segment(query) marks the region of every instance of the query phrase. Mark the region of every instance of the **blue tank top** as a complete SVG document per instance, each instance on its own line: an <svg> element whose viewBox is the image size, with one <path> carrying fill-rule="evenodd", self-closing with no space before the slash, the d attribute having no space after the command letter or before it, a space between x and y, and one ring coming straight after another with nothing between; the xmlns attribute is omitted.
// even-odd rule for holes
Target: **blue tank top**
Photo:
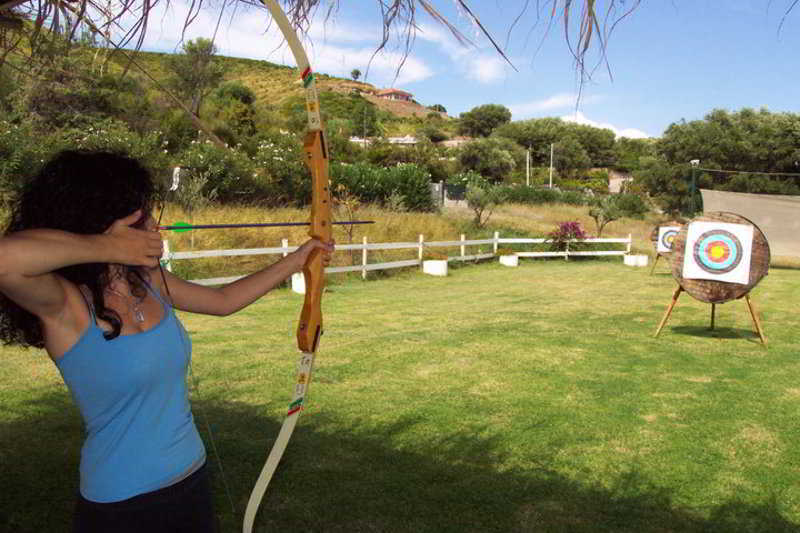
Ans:
<svg viewBox="0 0 800 533"><path fill-rule="evenodd" d="M205 448L196 428L189 404L186 374L191 355L191 345L188 335L170 307L148 285L148 290L163 304L164 316L156 326L144 332L106 340L90 305L91 320L88 328L73 347L58 360L56 364L80 411L86 425L87 437L81 451L80 472L80 490L84 498L99 503L116 502L171 485L201 466L205 459Z"/></svg>

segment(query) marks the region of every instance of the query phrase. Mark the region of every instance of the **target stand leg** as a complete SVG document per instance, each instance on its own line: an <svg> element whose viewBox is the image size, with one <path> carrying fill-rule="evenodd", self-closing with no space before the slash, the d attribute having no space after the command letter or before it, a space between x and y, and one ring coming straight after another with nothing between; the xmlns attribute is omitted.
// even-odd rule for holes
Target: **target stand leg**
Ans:
<svg viewBox="0 0 800 533"><path fill-rule="evenodd" d="M658 327L654 337L658 337L658 336L666 323L680 295L683 290L683 288L679 285L673 293L671 301Z"/></svg>
<svg viewBox="0 0 800 533"><path fill-rule="evenodd" d="M767 345L767 340L764 333L759 319L756 311L753 305L748 293L744 296L746 304L750 313L757 333L762 343L766 347Z"/></svg>
<svg viewBox="0 0 800 533"><path fill-rule="evenodd" d="M653 264L651 268L650 275L653 275L655 268L659 258L661 257L661 254L658 253L657 252L653 261Z"/></svg>
<svg viewBox="0 0 800 533"><path fill-rule="evenodd" d="M713 331L715 326L715 318L716 304L712 302L711 315L710 330Z"/></svg>

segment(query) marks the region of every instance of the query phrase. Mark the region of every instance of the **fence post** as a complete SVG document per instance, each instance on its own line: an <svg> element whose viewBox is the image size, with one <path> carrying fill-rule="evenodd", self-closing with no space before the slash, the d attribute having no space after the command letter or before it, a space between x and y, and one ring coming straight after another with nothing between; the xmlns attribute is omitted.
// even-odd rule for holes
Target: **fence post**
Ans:
<svg viewBox="0 0 800 533"><path fill-rule="evenodd" d="M460 254L462 259L462 261L465 256L465 246L463 243L460 247ZM465 234L461 234L461 240L462 242L465 241Z"/></svg>
<svg viewBox="0 0 800 533"><path fill-rule="evenodd" d="M169 240L163 240L162 242L163 244L162 255L160 259L161 264L170 272L172 271L171 266Z"/></svg>
<svg viewBox="0 0 800 533"><path fill-rule="evenodd" d="M494 234L493 243L493 252L496 256L498 250L499 236L499 232L495 230Z"/></svg>
<svg viewBox="0 0 800 533"><path fill-rule="evenodd" d="M424 238L423 234L420 234L418 239L419 243L418 250L418 258L420 263L420 267L422 267L422 263L424 246Z"/></svg>
<svg viewBox="0 0 800 533"><path fill-rule="evenodd" d="M566 262L568 260L569 252L569 246L570 242L568 239L566 242L565 259Z"/></svg>
<svg viewBox="0 0 800 533"><path fill-rule="evenodd" d="M291 289L294 289L295 283L295 273L289 279L285 280L286 285ZM281 238L281 247L285 249L288 248L288 238ZM282 252L282 257L286 257L289 253L286 251Z"/></svg>
<svg viewBox="0 0 800 533"><path fill-rule="evenodd" d="M363 238L362 261L362 266L364 267L362 270L362 279L366 280L367 276L367 272L366 268L367 262L367 237L366 234Z"/></svg>
<svg viewBox="0 0 800 533"><path fill-rule="evenodd" d="M627 252L625 252L629 254L631 250L632 238L632 234L629 233L628 237Z"/></svg>

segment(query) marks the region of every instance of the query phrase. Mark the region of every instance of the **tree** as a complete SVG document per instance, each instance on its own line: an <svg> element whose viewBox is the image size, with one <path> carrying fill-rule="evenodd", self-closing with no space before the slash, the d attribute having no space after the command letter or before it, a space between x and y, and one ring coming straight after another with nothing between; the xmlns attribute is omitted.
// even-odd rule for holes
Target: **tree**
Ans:
<svg viewBox="0 0 800 533"><path fill-rule="evenodd" d="M566 137L554 144L553 157L554 166L558 169L560 173L568 175L576 175L577 171L589 168L592 162L587 152L578 140L572 137Z"/></svg>
<svg viewBox="0 0 800 533"><path fill-rule="evenodd" d="M670 217L678 217L682 213L689 214L691 203L689 191L689 179L691 171L689 164L677 165L671 165L659 157L643 157L641 161L641 169L633 172L635 182L642 184L661 209ZM706 182L706 176L701 175L698 179L698 186L704 186Z"/></svg>
<svg viewBox="0 0 800 533"><path fill-rule="evenodd" d="M623 213L617 203L615 196L609 195L597 199L590 208L589 214L595 221L597 229L597 238L600 238L604 227L609 223L622 217Z"/></svg>
<svg viewBox="0 0 800 533"><path fill-rule="evenodd" d="M254 93L248 88L238 82L229 82L222 85L214 92L213 97L214 104L213 111L216 121L222 124L221 128L228 132L227 144L234 145L241 143L243 137L251 137L257 132L255 122L256 110L254 105L256 98ZM218 132L221 138L227 136Z"/></svg>
<svg viewBox="0 0 800 533"><path fill-rule="evenodd" d="M489 219L496 205L500 204L502 200L502 195L500 190L497 186L493 185L481 175L473 171L467 171L451 176L448 180L448 184L452 186L463 187L466 189L465 199L469 208L473 211L474 215L473 222L477 228L483 227Z"/></svg>
<svg viewBox="0 0 800 533"><path fill-rule="evenodd" d="M415 136L418 138L428 138L432 143L437 143L448 139L448 135L438 125L427 122L415 131Z"/></svg>
<svg viewBox="0 0 800 533"><path fill-rule="evenodd" d="M585 151L592 167L608 167L614 164L614 158L615 135L613 131L609 129L595 127L587 125L572 123L566 123L567 134L573 136L580 144Z"/></svg>
<svg viewBox="0 0 800 533"><path fill-rule="evenodd" d="M500 195L497 187L486 182L484 184L478 185L468 185L466 193L466 202L475 215L473 221L476 227L481 228L487 223L494 209L500 202Z"/></svg>
<svg viewBox="0 0 800 533"><path fill-rule="evenodd" d="M766 109L756 110L745 108L737 112L715 109L698 121L672 123L656 144L656 149L671 164L684 164L694 159L700 159L704 168L722 168L730 170L757 172L776 172L795 173L799 171L795 164L800 158L800 115L788 113L771 113Z"/></svg>
<svg viewBox="0 0 800 533"><path fill-rule="evenodd" d="M625 172L632 172L641 168L641 157L655 156L655 142L651 139L634 139L623 137L616 140L614 147L614 160L613 169Z"/></svg>
<svg viewBox="0 0 800 533"><path fill-rule="evenodd" d="M443 105L439 104L435 104L431 106L429 106L429 109L443 113L447 113L446 109Z"/></svg>
<svg viewBox="0 0 800 533"><path fill-rule="evenodd" d="M382 133L382 128L377 107L372 103L367 100L364 100L357 105L353 111L352 119L354 124L354 131L359 135L365 138L368 137L380 136Z"/></svg>
<svg viewBox="0 0 800 533"><path fill-rule="evenodd" d="M567 130L565 122L559 118L550 118L533 119L512 122L498 127L495 131L495 135L513 140L521 147L531 150L531 165L536 166L549 166L550 160L550 147L566 135Z"/></svg>
<svg viewBox="0 0 800 533"><path fill-rule="evenodd" d="M522 157L520 148L507 139L496 137L475 140L466 144L459 150L458 159L461 166L465 171L472 171L483 176L493 182L500 182L509 177L511 173L517 166L516 159Z"/></svg>
<svg viewBox="0 0 800 533"><path fill-rule="evenodd" d="M222 80L224 73L222 65L213 59L216 52L216 47L210 39L198 38L183 44L182 53L167 57L168 64L172 71L171 86L190 103L189 108L196 116L200 116L199 111L204 99Z"/></svg>
<svg viewBox="0 0 800 533"><path fill-rule="evenodd" d="M505 106L497 104L488 104L476 107L471 110L460 115L459 128L459 133L475 137L487 137L498 127L511 121L511 112Z"/></svg>
<svg viewBox="0 0 800 533"><path fill-rule="evenodd" d="M444 128L444 122L441 116L438 113L430 112L423 121L421 126L417 128L415 134L417 138L428 138L432 143L437 143L447 139L449 137Z"/></svg>
<svg viewBox="0 0 800 533"><path fill-rule="evenodd" d="M361 74L361 71L358 69L353 69L350 74L353 80L356 81L360 78Z"/></svg>

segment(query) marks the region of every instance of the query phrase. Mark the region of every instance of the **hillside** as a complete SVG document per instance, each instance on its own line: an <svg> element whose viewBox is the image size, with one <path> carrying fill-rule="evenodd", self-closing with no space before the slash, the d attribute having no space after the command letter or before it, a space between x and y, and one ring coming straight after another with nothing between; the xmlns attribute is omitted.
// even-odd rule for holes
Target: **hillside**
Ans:
<svg viewBox="0 0 800 533"><path fill-rule="evenodd" d="M295 97L302 97L303 91L296 69L264 61L218 56L229 70L226 76L226 81L237 81L254 91L259 102L278 106ZM418 103L387 100L376 96L380 89L368 83L332 76L317 72L318 91L328 91L346 95L356 92L372 103L379 109L390 113L400 118L423 118L434 111ZM449 118L446 113L438 113L444 118Z"/></svg>
<svg viewBox="0 0 800 533"><path fill-rule="evenodd" d="M294 100L303 98L303 87L295 68L266 61L222 56L217 56L226 69L225 82L237 81L254 92L256 99L256 105L260 107L280 108ZM418 125L417 119L423 119L431 113L438 113L444 120L452 120L446 113L439 113L415 102L394 101L377 97L376 93L381 89L368 83L333 76L317 72L318 89L322 95L327 92L345 96L357 93L374 105L380 111L390 114L393 120L387 123L386 135L404 135L413 132ZM137 61L156 79L163 80L169 77L165 59L168 54L149 52L136 52ZM120 54L115 54L113 61L121 70L129 63Z"/></svg>

